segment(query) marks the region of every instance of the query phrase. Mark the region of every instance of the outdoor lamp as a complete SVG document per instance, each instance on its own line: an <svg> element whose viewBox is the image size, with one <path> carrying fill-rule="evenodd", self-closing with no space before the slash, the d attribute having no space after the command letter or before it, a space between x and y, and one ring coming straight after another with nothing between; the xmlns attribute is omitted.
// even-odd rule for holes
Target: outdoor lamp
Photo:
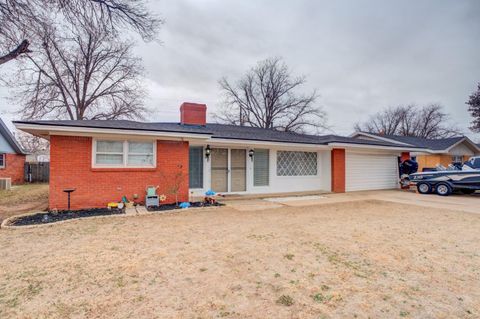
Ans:
<svg viewBox="0 0 480 319"><path fill-rule="evenodd" d="M252 150L251 148L248 152L248 156L253 160L254 152L253 148Z"/></svg>
<svg viewBox="0 0 480 319"><path fill-rule="evenodd" d="M206 149L205 150L205 156L207 160L208 160L211 154L211 150L210 145L207 145Z"/></svg>

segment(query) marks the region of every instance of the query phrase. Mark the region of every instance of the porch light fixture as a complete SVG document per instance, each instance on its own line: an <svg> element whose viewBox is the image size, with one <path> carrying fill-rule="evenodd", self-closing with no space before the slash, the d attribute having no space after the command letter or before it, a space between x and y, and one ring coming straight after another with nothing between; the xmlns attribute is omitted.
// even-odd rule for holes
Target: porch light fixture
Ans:
<svg viewBox="0 0 480 319"><path fill-rule="evenodd" d="M205 147L205 156L207 160L208 160L211 154L211 150L210 145L207 145L206 149Z"/></svg>
<svg viewBox="0 0 480 319"><path fill-rule="evenodd" d="M253 161L254 153L255 153L253 149L251 149L248 151L248 155Z"/></svg>

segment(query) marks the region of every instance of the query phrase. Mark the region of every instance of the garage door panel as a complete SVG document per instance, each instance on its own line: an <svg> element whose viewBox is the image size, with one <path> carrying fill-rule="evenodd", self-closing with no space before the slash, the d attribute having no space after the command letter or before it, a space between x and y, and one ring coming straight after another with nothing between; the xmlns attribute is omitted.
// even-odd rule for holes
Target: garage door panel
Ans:
<svg viewBox="0 0 480 319"><path fill-rule="evenodd" d="M375 154L366 154L347 152L346 155L346 191L371 190L387 189L398 188L398 163L397 156L393 155Z"/></svg>

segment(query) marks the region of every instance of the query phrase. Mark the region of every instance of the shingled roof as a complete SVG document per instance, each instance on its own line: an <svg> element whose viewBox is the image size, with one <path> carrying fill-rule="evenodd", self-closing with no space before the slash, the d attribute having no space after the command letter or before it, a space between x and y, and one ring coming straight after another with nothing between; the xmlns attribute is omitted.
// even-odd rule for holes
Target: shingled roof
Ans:
<svg viewBox="0 0 480 319"><path fill-rule="evenodd" d="M476 144L470 139L466 136L458 136L446 138L434 139L429 139L417 137L382 134L366 132L357 132L353 134L352 133L351 137L362 139L358 136L362 136L370 140L374 140L398 143L401 145L427 149L437 153L441 152L445 152L457 144L465 142L469 144L474 149L476 149L476 153L480 153L480 144Z"/></svg>
<svg viewBox="0 0 480 319"><path fill-rule="evenodd" d="M371 133L367 133L371 135L375 135L379 137L388 139L415 146L423 148L427 148L433 150L444 150L454 145L466 137L464 136L459 136L447 138L435 139L429 139L417 137L407 136L390 135Z"/></svg>
<svg viewBox="0 0 480 319"><path fill-rule="evenodd" d="M38 121L15 121L14 124L32 124L44 126L57 126L64 127L114 129L144 131L204 134L208 137L215 139L247 140L307 144L312 144L327 145L331 143L344 143L362 145L384 146L391 147L402 147L398 144L386 141L370 141L335 135L316 135L300 134L275 130L245 126L230 125L224 124L208 123L204 126L190 125L185 125L175 122L141 122L125 120L83 120L79 121L71 120L40 120Z"/></svg>

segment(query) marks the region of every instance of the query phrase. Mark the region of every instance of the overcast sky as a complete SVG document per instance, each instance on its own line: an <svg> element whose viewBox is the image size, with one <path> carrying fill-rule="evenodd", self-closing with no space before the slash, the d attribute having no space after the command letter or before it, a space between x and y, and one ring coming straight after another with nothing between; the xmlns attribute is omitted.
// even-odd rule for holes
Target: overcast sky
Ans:
<svg viewBox="0 0 480 319"><path fill-rule="evenodd" d="M480 0L384 1L277 1L151 0L150 7L166 21L158 37L163 43L139 44L136 52L143 59L147 72L146 84L149 94L146 103L154 111L149 120L164 121L179 121L178 107L184 101L207 103L209 114L214 113L221 100L217 81L224 76L234 81L258 61L273 56L282 56L294 73L307 75L306 91L317 89L320 95L318 102L328 114L328 122L336 134L350 134L355 122L367 119L369 115L388 106L412 103L441 103L451 115L451 119L476 139L480 138L468 132L469 116L465 102L480 80ZM2 118L11 119L14 108L3 99L0 103ZM0 97L7 97L7 91L0 88Z"/></svg>

